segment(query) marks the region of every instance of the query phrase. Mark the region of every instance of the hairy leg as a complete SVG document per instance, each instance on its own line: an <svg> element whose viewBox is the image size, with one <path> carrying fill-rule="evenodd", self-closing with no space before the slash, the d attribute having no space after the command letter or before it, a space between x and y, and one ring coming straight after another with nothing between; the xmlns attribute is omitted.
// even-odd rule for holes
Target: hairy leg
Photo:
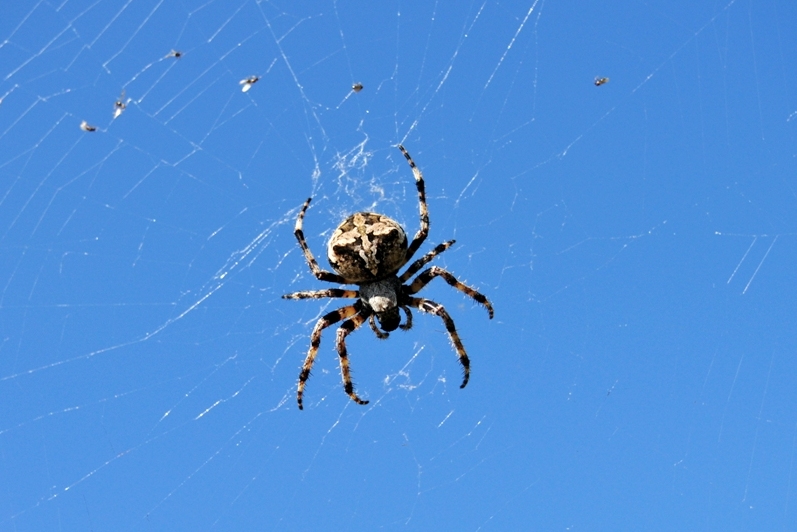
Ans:
<svg viewBox="0 0 797 532"><path fill-rule="evenodd" d="M342 320L350 317L354 315L360 310L359 302L353 305L347 306L328 313L318 320L311 335L311 341L310 348L304 362L300 373L297 391L297 400L299 409L303 409L303 395L306 382L308 380L321 340L322 331L326 328Z"/></svg>
<svg viewBox="0 0 797 532"><path fill-rule="evenodd" d="M452 274L441 268L434 266L423 272L409 285L407 293L414 294L418 292L432 280L436 277L441 277L451 286L464 293L487 308L490 320L495 315L491 304L483 294L457 280Z"/></svg>
<svg viewBox="0 0 797 532"><path fill-rule="evenodd" d="M332 298L355 298L359 297L359 292L356 290L332 289L323 289L325 290L307 291L301 291L288 294L281 296L284 299L309 299Z"/></svg>
<svg viewBox="0 0 797 532"><path fill-rule="evenodd" d="M312 199L308 198L304 204L297 218L294 233L297 239L312 272L314 276L320 280L330 282L342 284L348 284L340 275L321 269L309 248L306 242L303 232L303 220L307 209Z"/></svg>
<svg viewBox="0 0 797 532"><path fill-rule="evenodd" d="M422 174L415 164L410 155L402 145L397 146L408 162L414 175L419 198L420 222L420 227L409 246L405 260L408 262L416 251L417 251L427 237L429 230L429 216L425 193L425 186Z"/></svg>
<svg viewBox="0 0 797 532"><path fill-rule="evenodd" d="M431 300L423 298L411 298L410 306L417 308L424 312L439 316L443 321L449 336L454 346L463 369L463 380L459 388L464 388L467 384L469 380L470 368L470 364L468 356L462 343L457 331L453 320L442 305Z"/></svg>
<svg viewBox="0 0 797 532"><path fill-rule="evenodd" d="M455 243L455 240L451 240L440 244L422 257L416 260L399 278L400 282L403 283L410 278L424 266L438 255Z"/></svg>
<svg viewBox="0 0 797 532"><path fill-rule="evenodd" d="M358 314L347 320L337 329L336 345L340 360L340 366L344 389L352 400L361 405L368 404L369 401L360 399L354 391L349 365L347 349L345 343L345 338L363 324L371 313L364 310Z"/></svg>

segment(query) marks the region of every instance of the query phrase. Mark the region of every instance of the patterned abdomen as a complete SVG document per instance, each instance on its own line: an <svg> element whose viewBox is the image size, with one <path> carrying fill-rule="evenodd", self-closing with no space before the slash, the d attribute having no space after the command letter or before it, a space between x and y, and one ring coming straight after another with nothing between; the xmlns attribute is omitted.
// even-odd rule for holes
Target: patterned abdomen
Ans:
<svg viewBox="0 0 797 532"><path fill-rule="evenodd" d="M396 221L384 215L367 212L359 212L349 217L336 228L328 244L328 260L333 269L350 283L359 283L378 280L394 274L403 266L408 246L406 234Z"/></svg>

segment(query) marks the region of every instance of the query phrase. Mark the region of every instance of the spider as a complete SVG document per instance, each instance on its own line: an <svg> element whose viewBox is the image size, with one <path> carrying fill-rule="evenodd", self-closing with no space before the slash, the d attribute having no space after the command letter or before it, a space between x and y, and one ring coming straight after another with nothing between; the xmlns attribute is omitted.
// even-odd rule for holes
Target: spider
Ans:
<svg viewBox="0 0 797 532"><path fill-rule="evenodd" d="M436 277L441 277L450 285L485 306L491 320L494 314L493 307L484 295L462 283L446 270L433 266L420 273L410 284L406 282L433 259L454 244L454 240L443 242L414 262L399 276L398 271L407 264L426 239L429 231L429 218L423 176L402 144L398 146L413 171L419 198L420 228L408 246L406 232L396 221L384 215L368 212L358 212L345 219L334 231L327 245L328 260L335 273L320 268L308 246L303 233L303 219L313 197L306 200L298 215L294 232L312 273L318 280L341 284L357 285L359 290L332 288L323 290L301 291L281 296L286 299L355 298L355 303L330 312L319 319L311 334L310 347L300 373L297 391L298 408L303 410L303 395L321 340L322 330L344 320L337 331L336 344L345 393L359 405L369 404L355 393L350 372L345 338L367 320L376 337L385 340L394 329L408 330L413 326L410 307L441 317L464 371L461 389L468 383L470 362L453 321L443 306L431 300L413 296ZM403 310L406 318L402 324L399 309Z"/></svg>

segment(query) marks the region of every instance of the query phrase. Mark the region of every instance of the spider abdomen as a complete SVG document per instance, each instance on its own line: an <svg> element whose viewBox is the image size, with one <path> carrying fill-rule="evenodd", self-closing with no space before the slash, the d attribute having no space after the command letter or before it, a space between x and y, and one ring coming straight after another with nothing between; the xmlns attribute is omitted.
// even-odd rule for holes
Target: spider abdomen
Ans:
<svg viewBox="0 0 797 532"><path fill-rule="evenodd" d="M328 260L334 270L352 284L378 280L393 274L404 264L408 246L406 234L398 222L381 214L366 212L359 212L348 217L336 228L328 244Z"/></svg>

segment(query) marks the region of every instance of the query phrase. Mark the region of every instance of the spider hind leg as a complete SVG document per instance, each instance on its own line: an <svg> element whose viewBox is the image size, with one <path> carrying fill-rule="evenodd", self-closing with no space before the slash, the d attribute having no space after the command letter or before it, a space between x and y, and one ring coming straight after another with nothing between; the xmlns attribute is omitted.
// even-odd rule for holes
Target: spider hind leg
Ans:
<svg viewBox="0 0 797 532"><path fill-rule="evenodd" d="M301 209L295 225L294 234L302 250L309 267L316 278L323 281L341 284L348 284L343 277L330 271L324 270L319 266L310 249L306 241L303 231L303 221L306 212L313 197L306 200Z"/></svg>
<svg viewBox="0 0 797 532"><path fill-rule="evenodd" d="M355 290L350 290L336 289L332 289L305 291L300 291L280 296L284 299L310 299L333 298L355 298L359 297L359 292Z"/></svg>
<svg viewBox="0 0 797 532"><path fill-rule="evenodd" d="M403 145L399 144L398 148L402 153L410 166L414 175L419 198L420 223L420 227L409 246L405 258L404 263L409 261L425 240L428 235L429 229L429 214L426 200L424 179L422 174Z"/></svg>

